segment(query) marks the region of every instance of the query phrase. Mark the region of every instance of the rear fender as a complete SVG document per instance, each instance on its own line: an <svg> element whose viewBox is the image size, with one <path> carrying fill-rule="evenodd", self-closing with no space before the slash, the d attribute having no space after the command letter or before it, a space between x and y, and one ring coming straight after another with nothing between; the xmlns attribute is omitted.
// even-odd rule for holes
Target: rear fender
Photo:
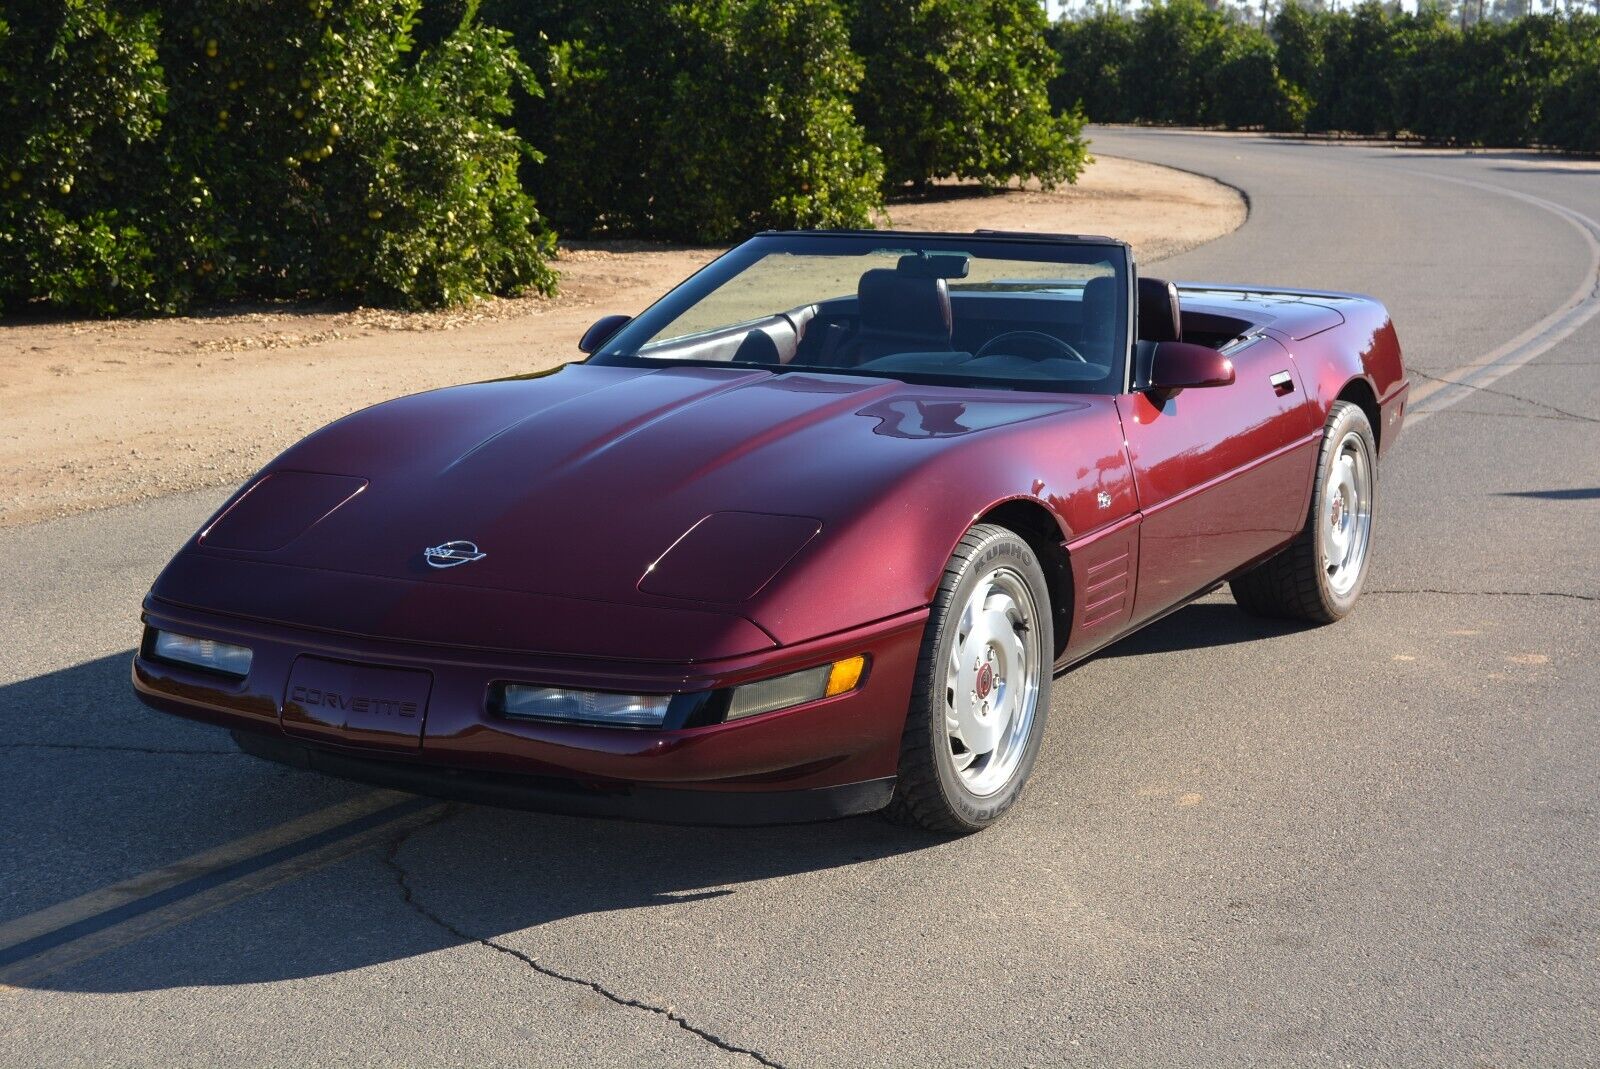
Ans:
<svg viewBox="0 0 1600 1069"><path fill-rule="evenodd" d="M1377 301L1365 299L1341 307L1346 321L1338 327L1299 341L1280 339L1290 351L1320 419L1325 421L1333 403L1356 381L1366 384L1380 413L1374 429L1378 436L1380 455L1385 453L1399 429L1407 384L1397 334L1387 310Z"/></svg>

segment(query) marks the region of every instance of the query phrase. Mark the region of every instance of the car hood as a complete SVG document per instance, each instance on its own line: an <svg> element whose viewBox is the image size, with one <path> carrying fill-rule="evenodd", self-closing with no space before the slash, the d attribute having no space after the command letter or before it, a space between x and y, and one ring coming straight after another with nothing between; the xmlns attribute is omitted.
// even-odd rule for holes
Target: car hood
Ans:
<svg viewBox="0 0 1600 1069"><path fill-rule="evenodd" d="M611 603L720 605L733 611L807 546L872 509L906 472L975 435L1078 407L1070 400L914 385L871 378L702 367L634 368L571 364L553 373L450 388L389 402L346 417L285 452L190 545L191 553L414 582L544 594ZM739 514L701 528L655 585L640 582L674 544L709 516ZM442 568L428 564L424 550L452 542L470 543L482 557Z"/></svg>

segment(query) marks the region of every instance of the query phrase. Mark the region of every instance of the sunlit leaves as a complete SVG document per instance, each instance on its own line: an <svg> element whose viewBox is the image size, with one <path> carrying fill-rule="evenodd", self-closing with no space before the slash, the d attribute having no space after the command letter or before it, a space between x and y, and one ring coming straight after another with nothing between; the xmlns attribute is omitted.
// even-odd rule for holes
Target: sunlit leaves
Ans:
<svg viewBox="0 0 1600 1069"><path fill-rule="evenodd" d="M1070 110L1054 114L1046 91L1057 61L1046 40L1043 8L1034 0L855 0L851 41L866 63L865 77L857 96L857 109L872 141L883 147L888 182L923 184L949 174L998 186L1017 178L1038 178L1045 187L1075 180L1088 159L1081 133L1082 119Z"/></svg>
<svg viewBox="0 0 1600 1069"><path fill-rule="evenodd" d="M339 295L404 307L452 304L485 294L552 289L552 239L517 178L528 149L503 123L516 88L530 82L506 35L463 18L424 51L413 46L418 0L164 0L158 8L107 0L6 1L0 12L6 44L0 63L0 89L27 121L0 126L0 221L0 301L11 307L37 302L98 313L177 310L197 301L243 296L294 297Z"/></svg>
<svg viewBox="0 0 1600 1069"><path fill-rule="evenodd" d="M867 143L850 103L862 69L849 50L844 19L834 0L569 0L532 5L516 0L490 0L482 17L513 29L521 53L536 65L546 96L519 109L517 127L550 152L544 164L524 169L528 181L562 232L642 235L700 242L734 240L762 227L865 225L881 201L879 152Z"/></svg>
<svg viewBox="0 0 1600 1069"><path fill-rule="evenodd" d="M155 158L165 99L157 56L155 19L149 14L88 0L7 2L0 6L0 101L7 117L0 125L0 305L14 308L37 296L61 304L107 313L124 307L159 311L173 302L157 274L158 253L139 223L141 192L134 177Z"/></svg>
<svg viewBox="0 0 1600 1069"><path fill-rule="evenodd" d="M1156 0L1131 17L1103 9L1053 26L1052 40L1062 58L1062 71L1051 91L1059 107L1081 100L1093 120L1249 126L1387 136L1414 136L1441 143L1545 147L1588 152L1600 151L1600 16L1576 11L1477 22L1464 29L1436 4L1409 11L1369 0L1348 11L1292 1L1279 8L1268 33L1198 0ZM1161 55L1160 77L1152 79L1146 57Z"/></svg>

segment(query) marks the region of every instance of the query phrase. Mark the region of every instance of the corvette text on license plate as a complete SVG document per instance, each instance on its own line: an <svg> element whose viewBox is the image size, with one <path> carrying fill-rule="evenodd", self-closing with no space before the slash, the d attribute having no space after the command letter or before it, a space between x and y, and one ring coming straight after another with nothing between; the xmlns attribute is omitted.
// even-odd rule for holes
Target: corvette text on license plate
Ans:
<svg viewBox="0 0 1600 1069"><path fill-rule="evenodd" d="M351 664L303 655L296 660L287 685L283 704L282 725L288 733L381 748L416 749L420 743L433 676L429 672Z"/></svg>

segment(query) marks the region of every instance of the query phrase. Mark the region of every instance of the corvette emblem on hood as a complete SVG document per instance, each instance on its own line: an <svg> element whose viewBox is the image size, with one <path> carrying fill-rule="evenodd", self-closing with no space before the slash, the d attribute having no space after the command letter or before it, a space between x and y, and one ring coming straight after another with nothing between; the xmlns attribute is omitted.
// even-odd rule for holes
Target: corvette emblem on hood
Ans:
<svg viewBox="0 0 1600 1069"><path fill-rule="evenodd" d="M483 559L487 554L481 551L475 543L468 541L450 541L437 546L428 547L424 551L424 558L429 565L436 568L449 568Z"/></svg>

